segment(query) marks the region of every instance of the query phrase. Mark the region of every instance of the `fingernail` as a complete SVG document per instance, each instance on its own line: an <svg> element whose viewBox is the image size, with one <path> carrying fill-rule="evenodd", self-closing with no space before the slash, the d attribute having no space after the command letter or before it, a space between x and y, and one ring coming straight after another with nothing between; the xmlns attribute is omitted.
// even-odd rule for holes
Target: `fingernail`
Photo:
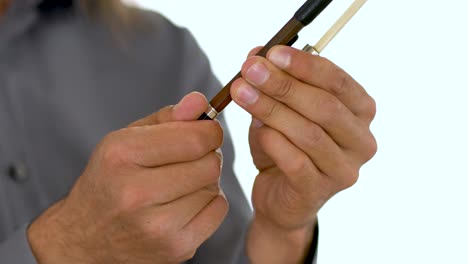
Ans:
<svg viewBox="0 0 468 264"><path fill-rule="evenodd" d="M255 128L259 128L263 126L264 124L263 122L256 118L253 118L252 120L252 124Z"/></svg>
<svg viewBox="0 0 468 264"><path fill-rule="evenodd" d="M245 104L251 105L255 103L258 99L259 95L257 90L251 86L245 83L244 83L237 89L235 97L242 103Z"/></svg>
<svg viewBox="0 0 468 264"><path fill-rule="evenodd" d="M247 70L245 78L256 85L261 85L266 82L270 75L270 73L266 67L262 64L262 63L258 62L254 64Z"/></svg>
<svg viewBox="0 0 468 264"><path fill-rule="evenodd" d="M220 168L224 167L223 166L223 154L221 148L217 148L219 149L215 149L217 150L215 151L218 156L219 157L221 162L220 164Z"/></svg>
<svg viewBox="0 0 468 264"><path fill-rule="evenodd" d="M272 50L272 51L268 56L268 58L271 62L277 66L282 69L288 68L291 62L291 56L288 51L287 51L283 48L276 48Z"/></svg>

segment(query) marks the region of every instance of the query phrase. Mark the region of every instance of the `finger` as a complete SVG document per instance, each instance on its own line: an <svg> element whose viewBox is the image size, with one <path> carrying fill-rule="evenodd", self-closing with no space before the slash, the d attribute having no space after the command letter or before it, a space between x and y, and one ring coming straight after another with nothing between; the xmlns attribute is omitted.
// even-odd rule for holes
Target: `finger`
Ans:
<svg viewBox="0 0 468 264"><path fill-rule="evenodd" d="M371 134L367 123L358 118L336 97L325 91L299 81L287 73L279 69L274 65L262 57L254 57L246 61L242 68L244 78L261 91L270 96L282 102L312 121L318 124L324 128L340 146L352 149L359 149L366 146L363 142Z"/></svg>
<svg viewBox="0 0 468 264"><path fill-rule="evenodd" d="M118 182L119 186L114 189L123 190L119 192L122 197L128 196L136 204L159 204L168 203L208 186L213 185L218 186L221 174L221 157L217 152L213 151L199 160L168 165L155 168L145 168L134 173L131 177L127 177Z"/></svg>
<svg viewBox="0 0 468 264"><path fill-rule="evenodd" d="M274 161L265 153L263 149L258 140L258 136L257 134L259 130L258 127L262 126L264 124L256 118L252 118L252 121L249 130L249 144L251 151L251 153L255 153L254 166L260 171L273 166L275 165Z"/></svg>
<svg viewBox="0 0 468 264"><path fill-rule="evenodd" d="M247 57L248 58L254 56L260 52L260 50L264 47L262 46L258 46L256 47L250 51Z"/></svg>
<svg viewBox="0 0 468 264"><path fill-rule="evenodd" d="M291 142L288 138L281 133L269 127L260 127L258 133L258 140L265 152L275 163L282 172L288 177L288 181L295 189L298 193L313 192L313 186L319 185L325 188L327 185L331 187L326 181L332 180L340 190L350 186L357 180L357 175L354 173L352 165L347 158L345 154L341 149L330 146L325 150L314 150L304 151Z"/></svg>
<svg viewBox="0 0 468 264"><path fill-rule="evenodd" d="M233 90L233 99L243 108L255 117L270 127L280 132L285 136L296 146L306 153L312 160L318 169L328 176L335 177L342 177L341 169L346 167L346 164L340 165L347 161L341 149L320 126L308 120L290 108L257 90L240 78L239 81L238 89L246 89L239 95L234 96L237 91ZM246 103L238 99L246 93L255 93L257 98L255 102ZM281 151L284 156L286 152ZM234 83L232 87L237 87Z"/></svg>
<svg viewBox="0 0 468 264"><path fill-rule="evenodd" d="M168 227L170 225L170 230L177 231L183 229L188 223L215 199L220 195L220 191L219 186L215 185L208 188L204 188L184 196L178 199L165 204L148 206L140 213L140 217L147 219L157 219L157 222L152 224Z"/></svg>
<svg viewBox="0 0 468 264"><path fill-rule="evenodd" d="M228 203L223 193L222 195L219 195L215 198L203 209L182 229L181 236L186 238L189 240L187 242L197 247L209 238L219 227L227 214L228 210Z"/></svg>
<svg viewBox="0 0 468 264"><path fill-rule="evenodd" d="M215 150L221 146L223 139L223 131L218 121L189 121L187 122L170 122L152 126L136 127L119 130L108 135L104 140L100 147L98 152L103 160L109 162L111 166L120 166L126 162L140 166L147 167L154 167L169 164L200 159L208 153Z"/></svg>
<svg viewBox="0 0 468 264"><path fill-rule="evenodd" d="M181 99L179 103L175 105L167 106L163 108L157 112L150 115L146 117L136 121L129 125L129 127L145 126L159 124L172 121L190 121L195 120L207 109L208 103L207 99L200 93L196 92L192 92Z"/></svg>
<svg viewBox="0 0 468 264"><path fill-rule="evenodd" d="M318 181L323 175L315 165L307 154L293 144L281 133L267 126L256 128L255 129L256 140L261 147L265 154L269 156L277 167L286 175L288 183L298 192L301 193L308 190L310 191L311 184Z"/></svg>
<svg viewBox="0 0 468 264"><path fill-rule="evenodd" d="M332 63L328 59L285 46L275 46L268 52L267 57L270 61L280 68L286 71L291 75L305 83L321 88L337 97L355 114L359 117L366 120L372 120L375 115L375 102L368 94L362 86L358 83L349 75L339 67Z"/></svg>

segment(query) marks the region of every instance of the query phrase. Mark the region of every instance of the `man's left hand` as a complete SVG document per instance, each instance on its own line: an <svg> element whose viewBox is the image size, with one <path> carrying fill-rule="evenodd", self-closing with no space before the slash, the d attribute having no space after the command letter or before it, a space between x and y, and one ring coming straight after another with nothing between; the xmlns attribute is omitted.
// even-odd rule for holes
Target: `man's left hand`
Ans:
<svg viewBox="0 0 468 264"><path fill-rule="evenodd" d="M377 149L377 144L370 130L370 125L376 113L376 103L361 86L347 73L327 59L284 46L276 46L270 50L266 58L251 55L242 67L242 77L232 85L231 94L234 101L253 116L249 137L252 156L259 173L255 181L252 195L255 217L248 235L247 250L252 263L301 263L310 244L317 213L327 200L337 193L351 186L357 181L360 167L374 156ZM273 251L274 253L264 255L260 252Z"/></svg>

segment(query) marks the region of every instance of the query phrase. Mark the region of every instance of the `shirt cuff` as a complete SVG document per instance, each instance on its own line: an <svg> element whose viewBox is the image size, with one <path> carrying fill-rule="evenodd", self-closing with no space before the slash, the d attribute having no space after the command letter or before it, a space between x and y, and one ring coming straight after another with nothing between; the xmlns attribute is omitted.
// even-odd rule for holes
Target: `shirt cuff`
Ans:
<svg viewBox="0 0 468 264"><path fill-rule="evenodd" d="M306 259L305 264L316 264L317 262L317 257L318 243L319 235L318 220L317 222L314 229L314 235L312 243L308 254Z"/></svg>
<svg viewBox="0 0 468 264"><path fill-rule="evenodd" d="M36 260L32 253L27 237L26 232L28 225L25 225L8 237L6 241L5 241L0 244L0 248L1 264L37 264Z"/></svg>

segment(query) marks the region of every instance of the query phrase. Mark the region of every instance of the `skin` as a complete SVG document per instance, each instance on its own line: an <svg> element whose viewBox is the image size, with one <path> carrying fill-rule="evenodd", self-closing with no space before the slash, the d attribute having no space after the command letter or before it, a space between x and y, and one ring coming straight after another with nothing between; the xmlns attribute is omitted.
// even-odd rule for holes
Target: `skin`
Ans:
<svg viewBox="0 0 468 264"><path fill-rule="evenodd" d="M176 106L169 106L120 130L109 133L96 148L87 167L74 186L68 196L51 207L30 225L27 234L33 253L40 264L57 263L179 263L192 258L198 247L216 231L227 213L228 203L219 185L222 157L220 151L223 135L222 129L217 121L194 121L208 106L202 94L192 93L183 98ZM303 263L311 243L317 212L335 194L351 186L357 181L360 167L376 154L377 146L369 127L376 113L375 102L359 84L340 68L326 59L291 48L278 46L271 49L266 58L254 56L259 48L253 50L242 68L243 77L233 84L231 92L234 101L253 116L249 134L251 154L258 171L252 194L255 213L247 237L247 253L252 263ZM9 5L7 0L0 10L0 17Z"/></svg>
<svg viewBox="0 0 468 264"><path fill-rule="evenodd" d="M28 230L28 235L31 247L39 263L179 263L192 258L198 247L216 231L227 213L228 203L219 186L222 156L218 150L221 146L223 137L222 129L218 121L193 121L207 108L207 100L200 94L194 93L187 96L175 107L170 106L123 129L111 133L104 138L94 151L87 167L66 198L56 204L33 222Z"/></svg>
<svg viewBox="0 0 468 264"><path fill-rule="evenodd" d="M345 72L327 59L300 51L290 47L278 46L271 49L266 58L254 56L259 48L253 50L242 67L242 77L233 84L231 92L234 101L254 117L250 129L249 138L252 157L259 172L256 178L252 194L255 214L247 239L247 250L252 263L302 263L311 241L317 213L327 200L340 191L351 186L357 181L360 167L376 154L377 144L369 128L376 112L375 102L359 84Z"/></svg>
<svg viewBox="0 0 468 264"><path fill-rule="evenodd" d="M97 147L85 171L66 198L48 210L29 227L28 236L34 253L40 263L130 263L179 263L191 258L202 243L216 231L228 211L228 204L219 187L221 158L216 150L222 145L222 130L217 121L194 121L207 107L207 100L199 93L191 93L174 107L170 106L123 129L109 134ZM341 69L326 59L291 48L278 46L273 48L266 58L250 56L242 67L243 77L234 83L231 91L233 99L254 117L249 136L252 157L259 172L256 178L252 194L255 213L247 237L247 253L251 263L303 263L312 241L317 212L336 193L351 186L357 181L360 167L375 154L377 146L369 127L375 115L375 102L357 82Z"/></svg>

